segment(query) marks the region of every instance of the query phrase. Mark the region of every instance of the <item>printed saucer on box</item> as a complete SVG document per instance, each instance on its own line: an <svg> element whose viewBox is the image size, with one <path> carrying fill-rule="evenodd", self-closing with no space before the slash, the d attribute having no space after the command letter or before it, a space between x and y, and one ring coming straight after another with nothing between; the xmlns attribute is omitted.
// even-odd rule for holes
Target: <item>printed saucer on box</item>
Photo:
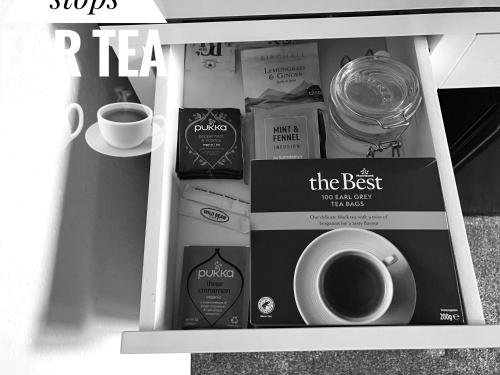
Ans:
<svg viewBox="0 0 500 375"><path fill-rule="evenodd" d="M403 325L409 323L414 313L417 295L415 280L411 268L403 255L390 241L378 234L367 230L356 228L342 228L327 232L314 239L306 248L297 262L294 278L294 291L297 308L307 325L331 325L330 313L323 305L317 292L318 275L324 262L337 252L347 249L356 249L368 252L374 255L382 261L388 257L395 256L398 261L388 267L393 283L393 299L386 313L369 325Z"/></svg>

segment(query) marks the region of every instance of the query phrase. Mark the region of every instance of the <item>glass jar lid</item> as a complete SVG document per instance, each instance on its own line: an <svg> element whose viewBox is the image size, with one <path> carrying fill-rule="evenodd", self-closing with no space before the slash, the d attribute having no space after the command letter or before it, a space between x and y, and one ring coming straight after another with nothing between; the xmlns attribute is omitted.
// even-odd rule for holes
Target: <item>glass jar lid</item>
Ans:
<svg viewBox="0 0 500 375"><path fill-rule="evenodd" d="M353 60L341 68L332 80L330 88L330 112L337 126L346 133L356 135L355 138L371 142L379 138L390 138L404 130L399 128L407 126L419 107L421 100L420 84L416 75L409 67L401 62L389 57L377 55L373 56L366 56Z"/></svg>

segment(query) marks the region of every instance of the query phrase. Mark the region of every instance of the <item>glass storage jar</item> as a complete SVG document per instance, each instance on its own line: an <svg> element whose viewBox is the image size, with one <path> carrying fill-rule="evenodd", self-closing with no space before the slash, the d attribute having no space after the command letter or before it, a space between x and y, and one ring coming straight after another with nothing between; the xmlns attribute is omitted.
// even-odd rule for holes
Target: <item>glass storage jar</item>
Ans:
<svg viewBox="0 0 500 375"><path fill-rule="evenodd" d="M351 61L342 67L333 78L331 82L328 109L332 127L332 135L336 138L335 143L349 150L353 155L374 157L376 152L391 148L393 156L399 156L399 151L402 146L401 137L410 125L422 100L419 81L416 75L407 65L393 58L381 55L361 57Z"/></svg>

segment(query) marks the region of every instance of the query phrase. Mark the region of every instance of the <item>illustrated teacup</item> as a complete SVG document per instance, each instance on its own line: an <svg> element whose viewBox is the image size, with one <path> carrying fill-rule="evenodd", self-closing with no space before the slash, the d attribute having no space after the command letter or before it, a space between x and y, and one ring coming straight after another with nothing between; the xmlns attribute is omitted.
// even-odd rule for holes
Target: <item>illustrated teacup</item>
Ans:
<svg viewBox="0 0 500 375"><path fill-rule="evenodd" d="M139 103L123 102L105 105L98 110L97 115L99 130L104 140L112 146L123 149L134 148L144 142L146 138L152 135L153 111L147 106Z"/></svg>
<svg viewBox="0 0 500 375"><path fill-rule="evenodd" d="M376 256L367 251L356 249L348 249L337 252L325 261L320 269L317 286L321 302L330 314L332 324L346 325L355 324L369 324L374 322L385 314L391 304L393 296L393 281L387 267L397 261L396 256L390 256L383 260L379 260Z"/></svg>

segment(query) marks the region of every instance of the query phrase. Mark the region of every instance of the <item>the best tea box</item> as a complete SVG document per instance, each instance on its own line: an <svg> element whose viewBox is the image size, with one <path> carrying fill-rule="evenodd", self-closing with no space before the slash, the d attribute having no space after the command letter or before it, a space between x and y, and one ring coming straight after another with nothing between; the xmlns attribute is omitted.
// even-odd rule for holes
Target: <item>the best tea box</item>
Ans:
<svg viewBox="0 0 500 375"><path fill-rule="evenodd" d="M357 159L284 160L252 160L251 205L251 291L250 308L251 324L257 327L274 326L301 326L306 324L297 306L294 291L294 274L300 257L309 244L322 234L338 228L360 228L371 231L389 240L405 258L414 277L416 290L416 304L408 320L409 324L464 324L465 320L437 166L434 158L361 158Z"/></svg>

